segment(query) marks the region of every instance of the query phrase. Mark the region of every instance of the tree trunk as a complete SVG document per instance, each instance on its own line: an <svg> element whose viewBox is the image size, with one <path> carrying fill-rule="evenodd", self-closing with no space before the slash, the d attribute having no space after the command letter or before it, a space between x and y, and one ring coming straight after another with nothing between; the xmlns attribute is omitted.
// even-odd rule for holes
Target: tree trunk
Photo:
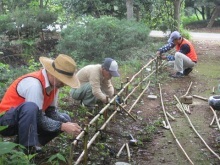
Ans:
<svg viewBox="0 0 220 165"><path fill-rule="evenodd" d="M179 32L180 28L180 5L181 7L180 3L181 5L181 0L174 0L173 5L174 3L174 17L176 30L178 30Z"/></svg>
<svg viewBox="0 0 220 165"><path fill-rule="evenodd" d="M0 0L0 12L2 15L3 11L3 0Z"/></svg>
<svg viewBox="0 0 220 165"><path fill-rule="evenodd" d="M40 5L39 6L42 10L43 6L43 0L40 0Z"/></svg>
<svg viewBox="0 0 220 165"><path fill-rule="evenodd" d="M214 11L209 22L207 26L207 28L211 28L213 25L215 20L219 15L220 10L220 6L216 6Z"/></svg>
<svg viewBox="0 0 220 165"><path fill-rule="evenodd" d="M127 16L128 21L129 20L133 19L133 0L126 0Z"/></svg>
<svg viewBox="0 0 220 165"><path fill-rule="evenodd" d="M208 21L211 17L211 10L209 6L206 6L206 18Z"/></svg>

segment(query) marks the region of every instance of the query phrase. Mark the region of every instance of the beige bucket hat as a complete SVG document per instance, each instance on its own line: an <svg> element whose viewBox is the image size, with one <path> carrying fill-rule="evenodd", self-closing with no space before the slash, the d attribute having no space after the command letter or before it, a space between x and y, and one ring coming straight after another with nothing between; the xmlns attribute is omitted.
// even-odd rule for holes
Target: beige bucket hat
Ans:
<svg viewBox="0 0 220 165"><path fill-rule="evenodd" d="M59 80L65 84L73 88L78 88L80 85L80 83L78 79L75 74L76 70L76 64L74 60L69 56L63 54L59 54L54 60L46 57L40 57L39 60L45 69L51 74Z"/></svg>

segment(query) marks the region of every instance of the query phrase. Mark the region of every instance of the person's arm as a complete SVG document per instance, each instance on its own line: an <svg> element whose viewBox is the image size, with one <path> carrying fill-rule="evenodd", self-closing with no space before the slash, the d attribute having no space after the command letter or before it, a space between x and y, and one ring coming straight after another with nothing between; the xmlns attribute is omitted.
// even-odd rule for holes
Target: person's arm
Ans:
<svg viewBox="0 0 220 165"><path fill-rule="evenodd" d="M180 52L186 55L187 54L190 52L190 46L187 44L183 44L180 48L179 52Z"/></svg>
<svg viewBox="0 0 220 165"><path fill-rule="evenodd" d="M105 93L107 96L108 94L108 98L109 96L111 99L114 94L114 88L111 82L111 80L107 80L103 82L102 89Z"/></svg>
<svg viewBox="0 0 220 165"><path fill-rule="evenodd" d="M175 44L173 43L169 43L167 44L162 47L158 49L157 54L161 55L162 54L169 51L170 50L175 47Z"/></svg>

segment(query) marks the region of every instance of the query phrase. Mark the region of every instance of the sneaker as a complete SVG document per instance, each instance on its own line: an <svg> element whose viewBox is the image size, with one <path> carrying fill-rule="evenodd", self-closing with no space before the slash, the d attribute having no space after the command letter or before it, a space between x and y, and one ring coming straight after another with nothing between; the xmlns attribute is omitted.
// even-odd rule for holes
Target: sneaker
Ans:
<svg viewBox="0 0 220 165"><path fill-rule="evenodd" d="M181 72L177 72L173 75L170 76L174 78L179 78L184 77L184 74L180 73Z"/></svg>
<svg viewBox="0 0 220 165"><path fill-rule="evenodd" d="M188 68L183 71L183 75L186 76L194 69L192 68Z"/></svg>
<svg viewBox="0 0 220 165"><path fill-rule="evenodd" d="M42 147L38 146L28 146L30 147L26 147L25 152L23 152L27 155L32 154L40 154L45 152L43 151Z"/></svg>

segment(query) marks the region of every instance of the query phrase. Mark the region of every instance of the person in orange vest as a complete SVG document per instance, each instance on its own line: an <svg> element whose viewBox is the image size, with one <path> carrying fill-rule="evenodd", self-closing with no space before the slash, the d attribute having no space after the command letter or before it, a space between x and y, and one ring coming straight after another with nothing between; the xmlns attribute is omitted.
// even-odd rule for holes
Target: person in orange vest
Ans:
<svg viewBox="0 0 220 165"><path fill-rule="evenodd" d="M27 148L27 153L32 152L38 152L42 151L41 145L42 147L62 132L64 132L76 136L80 133L81 127L77 123L73 123L68 115L57 110L57 106L59 89L65 85L75 88L79 87L80 84L75 75L76 67L75 61L70 57L61 53L53 60L46 57L40 57L39 59L44 68L38 71L24 75L15 80L6 91L0 104L0 126L9 126L0 132L1 135L6 136L10 136L17 135L17 142Z"/></svg>
<svg viewBox="0 0 220 165"><path fill-rule="evenodd" d="M177 31L173 31L175 32L172 32L169 38L168 43L159 49L158 48L157 55L163 59L167 59L168 61L172 61L174 64L174 69L176 72L176 73L171 75L171 77L176 78L180 78L188 75L193 69L193 68L196 64L198 59L197 54L194 47L191 43L191 42L181 36L181 34ZM165 56L165 55L162 54L170 50L175 47L176 48L176 52L174 56L170 55Z"/></svg>

